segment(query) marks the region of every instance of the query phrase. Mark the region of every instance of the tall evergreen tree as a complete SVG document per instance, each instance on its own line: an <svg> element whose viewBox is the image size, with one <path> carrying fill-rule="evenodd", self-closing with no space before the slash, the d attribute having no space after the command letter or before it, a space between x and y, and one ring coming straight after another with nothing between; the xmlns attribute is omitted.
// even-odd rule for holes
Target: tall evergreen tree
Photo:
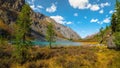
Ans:
<svg viewBox="0 0 120 68"><path fill-rule="evenodd" d="M117 32L120 31L120 4L119 0L116 0L116 9L115 7L116 11L116 30Z"/></svg>
<svg viewBox="0 0 120 68"><path fill-rule="evenodd" d="M47 33L46 38L49 43L50 48L52 48L52 42L54 42L55 38L54 40L55 34L53 27L53 24L51 23L49 23L47 29Z"/></svg>
<svg viewBox="0 0 120 68"><path fill-rule="evenodd" d="M117 23L116 18L116 13L113 13L111 23L112 33L116 32L116 27Z"/></svg>
<svg viewBox="0 0 120 68"><path fill-rule="evenodd" d="M30 17L30 13L31 7L30 9L29 5L25 4L22 8L22 9L18 16L15 27L15 30L16 44L15 48L16 47L15 53L16 51L15 55L18 60L19 58L18 62L23 63L25 62L28 56L27 51L28 46L29 48L29 44L26 44L26 40L27 42L26 37L26 36L30 29L31 21Z"/></svg>
<svg viewBox="0 0 120 68"><path fill-rule="evenodd" d="M114 37L114 41L118 49L119 47L120 49L120 4L119 0L116 0L116 7L115 8L116 12L113 13L111 23L112 30Z"/></svg>
<svg viewBox="0 0 120 68"><path fill-rule="evenodd" d="M29 5L25 4L22 8L22 9L19 15L16 23L18 28L17 33L18 36L17 37L18 40L23 40L21 41L25 42L27 33L29 32L31 23L30 14L31 7L30 9Z"/></svg>

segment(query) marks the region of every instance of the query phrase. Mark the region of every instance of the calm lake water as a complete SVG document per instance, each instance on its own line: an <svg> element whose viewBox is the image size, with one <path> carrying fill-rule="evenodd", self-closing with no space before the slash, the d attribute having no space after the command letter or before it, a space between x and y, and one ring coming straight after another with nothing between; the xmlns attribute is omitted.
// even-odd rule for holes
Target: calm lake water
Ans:
<svg viewBox="0 0 120 68"><path fill-rule="evenodd" d="M55 41L57 42L53 42L52 45L59 46L80 46L82 44L80 42L76 42L66 41ZM31 42L35 45L41 46L45 46L49 45L49 42L45 42L37 41L33 41Z"/></svg>

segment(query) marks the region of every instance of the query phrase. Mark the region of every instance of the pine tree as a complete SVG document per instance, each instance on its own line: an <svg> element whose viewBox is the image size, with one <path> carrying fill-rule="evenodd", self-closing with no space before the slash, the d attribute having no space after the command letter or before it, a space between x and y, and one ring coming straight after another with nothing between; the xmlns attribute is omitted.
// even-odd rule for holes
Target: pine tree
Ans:
<svg viewBox="0 0 120 68"><path fill-rule="evenodd" d="M120 4L119 0L116 0L116 30L117 32L120 31Z"/></svg>
<svg viewBox="0 0 120 68"><path fill-rule="evenodd" d="M104 36L104 30L102 26L100 29L100 33L101 39L100 44L103 43L103 42L104 38L103 40Z"/></svg>
<svg viewBox="0 0 120 68"><path fill-rule="evenodd" d="M23 42L23 44L26 40L26 34L29 32L31 23L30 14L31 7L30 9L29 5L25 4L22 9L18 17L17 22L18 23L16 23L18 28L17 33L18 36L17 37L18 40L22 40Z"/></svg>
<svg viewBox="0 0 120 68"><path fill-rule="evenodd" d="M114 41L118 49L119 47L120 49L120 4L119 0L116 0L116 7L115 8L116 12L113 13L111 22L111 26L114 37Z"/></svg>
<svg viewBox="0 0 120 68"><path fill-rule="evenodd" d="M55 38L54 40L55 34L53 27L53 24L51 23L50 22L47 28L47 33L46 38L49 43L50 48L52 48L52 42L54 42Z"/></svg>
<svg viewBox="0 0 120 68"><path fill-rule="evenodd" d="M117 23L116 18L116 13L113 13L111 23L112 33L116 32L116 27Z"/></svg>
<svg viewBox="0 0 120 68"><path fill-rule="evenodd" d="M30 29L31 21L30 17L30 13L31 7L30 9L29 5L25 4L22 8L22 9L18 16L15 27L14 30L15 28L15 36L16 40L16 44L15 48L16 46L15 55L18 60L16 60L20 63L24 63L26 61L28 54L27 55L27 50L29 46L29 44L27 44L26 36Z"/></svg>

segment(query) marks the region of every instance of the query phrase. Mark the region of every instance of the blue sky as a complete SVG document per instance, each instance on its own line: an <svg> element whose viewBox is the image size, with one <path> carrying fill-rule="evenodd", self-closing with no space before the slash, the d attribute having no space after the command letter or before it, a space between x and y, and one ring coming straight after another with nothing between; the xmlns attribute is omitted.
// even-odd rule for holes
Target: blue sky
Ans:
<svg viewBox="0 0 120 68"><path fill-rule="evenodd" d="M107 27L105 26L110 25L110 22L111 16L114 11L115 4L115 0L26 0L30 5L32 9L36 12L39 12L54 19L57 22L64 25L69 27L79 34L82 38L85 38L87 36L98 32L101 27Z"/></svg>

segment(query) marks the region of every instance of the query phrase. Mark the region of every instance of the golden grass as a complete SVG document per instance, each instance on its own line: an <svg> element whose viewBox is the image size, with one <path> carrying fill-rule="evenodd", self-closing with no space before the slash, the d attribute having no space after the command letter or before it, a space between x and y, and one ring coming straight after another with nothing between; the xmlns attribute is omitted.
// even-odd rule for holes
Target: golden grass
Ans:
<svg viewBox="0 0 120 68"><path fill-rule="evenodd" d="M5 66L7 65L12 68L119 68L120 63L119 59L120 61L120 51L112 50L114 49L109 49L105 46L71 46L67 47L58 47L51 49L50 49L47 47L32 47L32 48L27 51L29 51L28 54L29 52L29 57L25 63L21 65L15 61L13 60L16 58L12 58L12 55L11 57L6 55L2 56L0 60L1 64L2 64L4 65L0 65L1 66ZM8 54L8 53L12 54L11 51L12 53L12 48L7 48L9 47L5 48L1 51L0 52L4 52L4 54ZM12 62L10 64L6 63L8 62ZM9 59L10 57L12 59ZM9 58L7 58L8 56ZM4 61L6 62L3 62Z"/></svg>

